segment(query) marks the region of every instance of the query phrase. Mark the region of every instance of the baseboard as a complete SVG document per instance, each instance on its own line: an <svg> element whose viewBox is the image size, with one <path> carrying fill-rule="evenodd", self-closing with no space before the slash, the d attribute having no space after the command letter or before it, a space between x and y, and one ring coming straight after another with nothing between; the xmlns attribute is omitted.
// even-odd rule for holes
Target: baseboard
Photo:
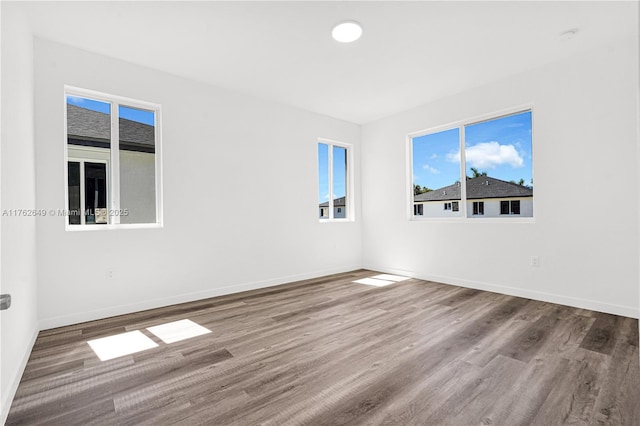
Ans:
<svg viewBox="0 0 640 426"><path fill-rule="evenodd" d="M358 264L311 272L309 273L286 276L271 279L214 288L203 291L181 294L169 297L153 299L130 304L116 306L97 310L75 313L67 315L43 319L40 320L40 329L43 330L85 322L151 309L157 308L235 293L269 287L339 273L360 269L362 265Z"/></svg>
<svg viewBox="0 0 640 426"><path fill-rule="evenodd" d="M2 402L0 414L0 425L4 425L7 419L14 397L19 385L37 337L39 332L37 329L33 331L28 348L25 352L19 367L14 373L14 375L11 380L11 385L7 393L2 396Z"/></svg>
<svg viewBox="0 0 640 426"><path fill-rule="evenodd" d="M365 265L364 268L392 274L401 275L431 281L503 294L569 306L638 319L640 315L639 309L629 306L610 304L592 300L566 296L518 288L443 276L415 273L417 272L377 266Z"/></svg>

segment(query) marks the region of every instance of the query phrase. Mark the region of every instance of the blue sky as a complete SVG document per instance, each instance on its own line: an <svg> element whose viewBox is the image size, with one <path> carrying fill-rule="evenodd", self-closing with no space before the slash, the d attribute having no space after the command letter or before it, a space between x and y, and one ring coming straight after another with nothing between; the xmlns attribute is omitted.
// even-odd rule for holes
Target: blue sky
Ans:
<svg viewBox="0 0 640 426"><path fill-rule="evenodd" d="M334 199L345 196L346 192L346 161L347 149L333 145L333 187ZM329 145L321 143L318 144L319 174L319 203L325 202L329 200L329 168L328 164L329 158Z"/></svg>
<svg viewBox="0 0 640 426"><path fill-rule="evenodd" d="M119 106L119 117L154 126L154 112L123 106ZM110 104L108 103L80 97L68 95L67 98L67 103L76 106L108 114L110 113Z"/></svg>
<svg viewBox="0 0 640 426"><path fill-rule="evenodd" d="M532 185L532 156L531 111L525 112L471 125L465 126L466 158L466 175L472 176L471 167L475 167L481 172L485 172L492 177L507 181L524 179L526 185ZM449 185L460 179L460 162L459 129L453 129L413 138L413 168L414 184L436 189Z"/></svg>

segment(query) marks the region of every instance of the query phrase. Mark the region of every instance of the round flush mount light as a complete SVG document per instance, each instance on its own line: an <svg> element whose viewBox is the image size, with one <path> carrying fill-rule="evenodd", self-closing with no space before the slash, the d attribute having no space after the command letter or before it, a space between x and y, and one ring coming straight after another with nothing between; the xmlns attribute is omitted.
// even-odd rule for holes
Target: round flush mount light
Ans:
<svg viewBox="0 0 640 426"><path fill-rule="evenodd" d="M338 24L333 28L332 32L332 36L336 41L344 43L349 43L355 41L361 37L362 33L362 26L358 22L354 21L345 21Z"/></svg>

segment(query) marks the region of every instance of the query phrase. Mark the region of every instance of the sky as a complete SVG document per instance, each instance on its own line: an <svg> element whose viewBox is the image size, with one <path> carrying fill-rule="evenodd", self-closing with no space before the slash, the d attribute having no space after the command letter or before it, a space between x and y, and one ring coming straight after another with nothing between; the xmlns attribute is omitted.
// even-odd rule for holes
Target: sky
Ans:
<svg viewBox="0 0 640 426"><path fill-rule="evenodd" d="M154 112L125 106L119 106L119 117L154 126ZM67 98L67 103L76 106L108 114L110 113L110 104L106 102L98 101L86 98L68 95Z"/></svg>
<svg viewBox="0 0 640 426"><path fill-rule="evenodd" d="M526 185L532 185L532 138L531 111L525 112L465 126L465 140L466 176L472 176L471 166L477 168L479 172L486 172L488 176L507 181L524 179ZM413 168L414 184L436 189L453 184L460 179L460 157L459 128L444 131L413 138Z"/></svg>
<svg viewBox="0 0 640 426"><path fill-rule="evenodd" d="M342 147L333 146L333 189L334 199L345 196L346 192L346 161L347 149ZM319 188L319 204L329 200L329 145L321 143L318 144Z"/></svg>

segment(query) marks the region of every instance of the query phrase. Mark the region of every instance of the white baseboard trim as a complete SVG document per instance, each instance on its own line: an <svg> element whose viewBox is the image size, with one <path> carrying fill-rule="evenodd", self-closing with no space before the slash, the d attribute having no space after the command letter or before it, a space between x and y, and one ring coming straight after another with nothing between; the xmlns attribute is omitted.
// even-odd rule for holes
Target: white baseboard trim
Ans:
<svg viewBox="0 0 640 426"><path fill-rule="evenodd" d="M43 330L86 322L110 317L183 303L240 292L264 288L314 278L361 269L361 265L357 264L300 274L286 276L264 280L214 288L203 291L181 294L173 296L148 300L90 311L73 313L68 315L53 317L40 320L40 329Z"/></svg>
<svg viewBox="0 0 640 426"><path fill-rule="evenodd" d="M612 304L586 299L524 289L456 278L452 277L424 274L393 268L369 265L365 265L363 268L381 272L406 276L440 283L481 290L553 303L584 309L639 319L640 313L638 309L630 306Z"/></svg>
<svg viewBox="0 0 640 426"><path fill-rule="evenodd" d="M13 373L13 377L11 379L11 385L7 393L2 395L2 399L0 415L0 425L4 425L7 419L14 397L19 385L37 337L40 330L34 329L29 343L21 361L19 368Z"/></svg>

